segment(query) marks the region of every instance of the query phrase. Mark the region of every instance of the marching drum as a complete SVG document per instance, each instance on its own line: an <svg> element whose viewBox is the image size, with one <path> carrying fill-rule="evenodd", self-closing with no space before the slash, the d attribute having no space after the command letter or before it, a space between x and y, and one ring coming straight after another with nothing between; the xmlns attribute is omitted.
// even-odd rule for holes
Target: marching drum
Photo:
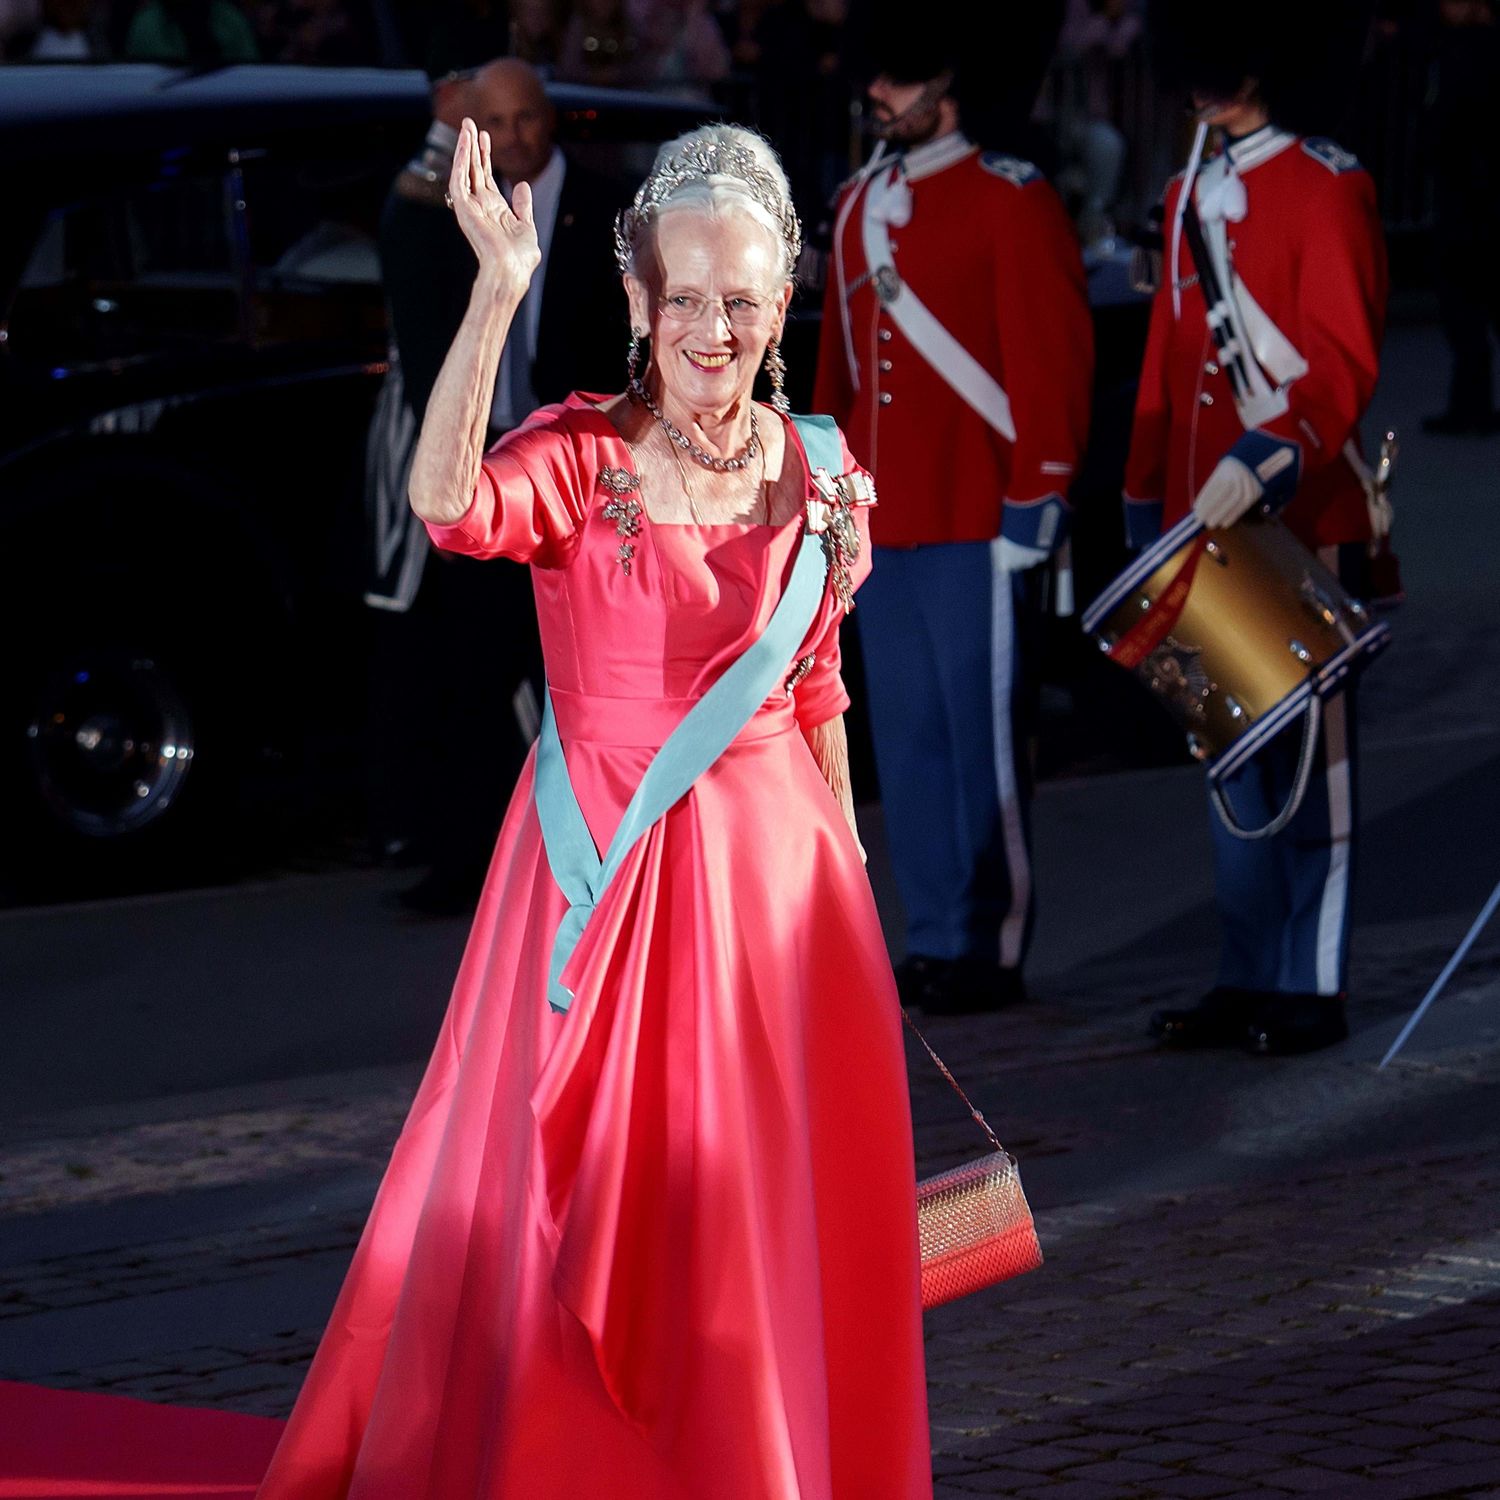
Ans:
<svg viewBox="0 0 1500 1500"><path fill-rule="evenodd" d="M1232 832L1262 838L1286 825L1300 804L1316 744L1322 699L1389 642L1389 626L1373 617L1281 522L1269 516L1249 518L1230 528L1207 530L1190 514L1141 555L1086 612L1083 623L1113 660L1134 671L1186 730L1191 753L1206 763L1216 806ZM1247 832L1233 823L1220 784L1275 737L1301 720L1303 729L1302 769L1292 801L1267 828Z"/></svg>

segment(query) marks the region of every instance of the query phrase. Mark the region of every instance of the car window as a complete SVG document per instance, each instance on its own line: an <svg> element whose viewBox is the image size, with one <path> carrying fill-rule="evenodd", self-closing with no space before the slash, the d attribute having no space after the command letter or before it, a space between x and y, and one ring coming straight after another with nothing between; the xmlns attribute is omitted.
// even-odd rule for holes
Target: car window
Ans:
<svg viewBox="0 0 1500 1500"><path fill-rule="evenodd" d="M318 345L362 350L365 357L380 358L386 347L384 291L377 242L380 213L387 189L410 148L403 138L399 152L377 141L361 150L359 143L331 135L309 141L282 139L240 155L240 188L245 202L254 343L303 350Z"/></svg>
<svg viewBox="0 0 1500 1500"><path fill-rule="evenodd" d="M379 285L381 275L376 240L380 208L390 181L402 159L389 154L318 157L274 148L245 154L242 165L245 198L247 202L250 260L257 286Z"/></svg>
<svg viewBox="0 0 1500 1500"><path fill-rule="evenodd" d="M127 355L147 333L154 342L231 336L239 325L239 297L230 240L232 217L222 173L163 158L150 178L96 195L87 194L38 214L33 240L21 271L10 320L10 348L14 357L65 366Z"/></svg>

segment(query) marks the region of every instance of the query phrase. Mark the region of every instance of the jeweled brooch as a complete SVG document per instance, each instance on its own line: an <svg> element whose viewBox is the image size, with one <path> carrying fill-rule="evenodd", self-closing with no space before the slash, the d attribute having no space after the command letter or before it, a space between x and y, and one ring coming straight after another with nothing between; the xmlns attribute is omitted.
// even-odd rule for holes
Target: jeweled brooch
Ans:
<svg viewBox="0 0 1500 1500"><path fill-rule="evenodd" d="M598 478L600 484L611 493L612 498L602 507L602 515L606 520L614 522L621 541L616 555L626 577L631 574L636 548L633 539L640 534L643 510L640 501L628 497L639 488L639 477L626 469L605 466L599 471Z"/></svg>
<svg viewBox="0 0 1500 1500"><path fill-rule="evenodd" d="M861 542L853 511L856 506L869 506L877 503L873 484L866 473L856 472L835 478L822 468L813 471L812 480L819 496L807 501L807 524L811 534L821 535L835 594L845 613L853 612L854 604L853 567L859 556Z"/></svg>
<svg viewBox="0 0 1500 1500"><path fill-rule="evenodd" d="M797 687L809 674L816 664L816 655L811 653L801 657L794 662L785 684L785 693L788 698L793 696Z"/></svg>

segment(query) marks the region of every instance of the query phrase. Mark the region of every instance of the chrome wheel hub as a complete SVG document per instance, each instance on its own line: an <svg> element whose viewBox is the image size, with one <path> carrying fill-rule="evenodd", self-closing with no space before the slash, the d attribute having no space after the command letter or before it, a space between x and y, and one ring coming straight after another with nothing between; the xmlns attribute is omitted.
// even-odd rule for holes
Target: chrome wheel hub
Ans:
<svg viewBox="0 0 1500 1500"><path fill-rule="evenodd" d="M100 838L116 837L142 829L162 816L180 794L191 769L195 751L192 718L170 676L148 657L126 657L81 661L47 680L26 732L37 785L48 807L61 822L80 834Z"/></svg>

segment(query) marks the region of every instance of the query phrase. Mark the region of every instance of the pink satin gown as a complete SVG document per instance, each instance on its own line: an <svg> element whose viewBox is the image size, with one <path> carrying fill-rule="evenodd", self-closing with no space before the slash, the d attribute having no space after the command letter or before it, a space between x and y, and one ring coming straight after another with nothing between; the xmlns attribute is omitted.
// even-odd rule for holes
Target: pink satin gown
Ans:
<svg viewBox="0 0 1500 1500"><path fill-rule="evenodd" d="M851 833L799 730L842 712L837 604L829 588L799 654L817 662L789 695L779 687L715 766L640 840L603 898L563 976L576 998L566 1015L546 1003L548 957L566 905L549 872L526 767L506 818L441 1034L306 1382L257 1500L918 1500L931 1494L911 1133L897 997L869 885ZM631 469L631 452L593 403L577 396L542 412L490 454L470 513L432 536L449 550L530 561L555 712L571 778L596 843L603 850L650 758L688 707L766 625L788 573L802 524L653 525L622 537L600 469ZM787 462L807 462L790 425Z"/></svg>

